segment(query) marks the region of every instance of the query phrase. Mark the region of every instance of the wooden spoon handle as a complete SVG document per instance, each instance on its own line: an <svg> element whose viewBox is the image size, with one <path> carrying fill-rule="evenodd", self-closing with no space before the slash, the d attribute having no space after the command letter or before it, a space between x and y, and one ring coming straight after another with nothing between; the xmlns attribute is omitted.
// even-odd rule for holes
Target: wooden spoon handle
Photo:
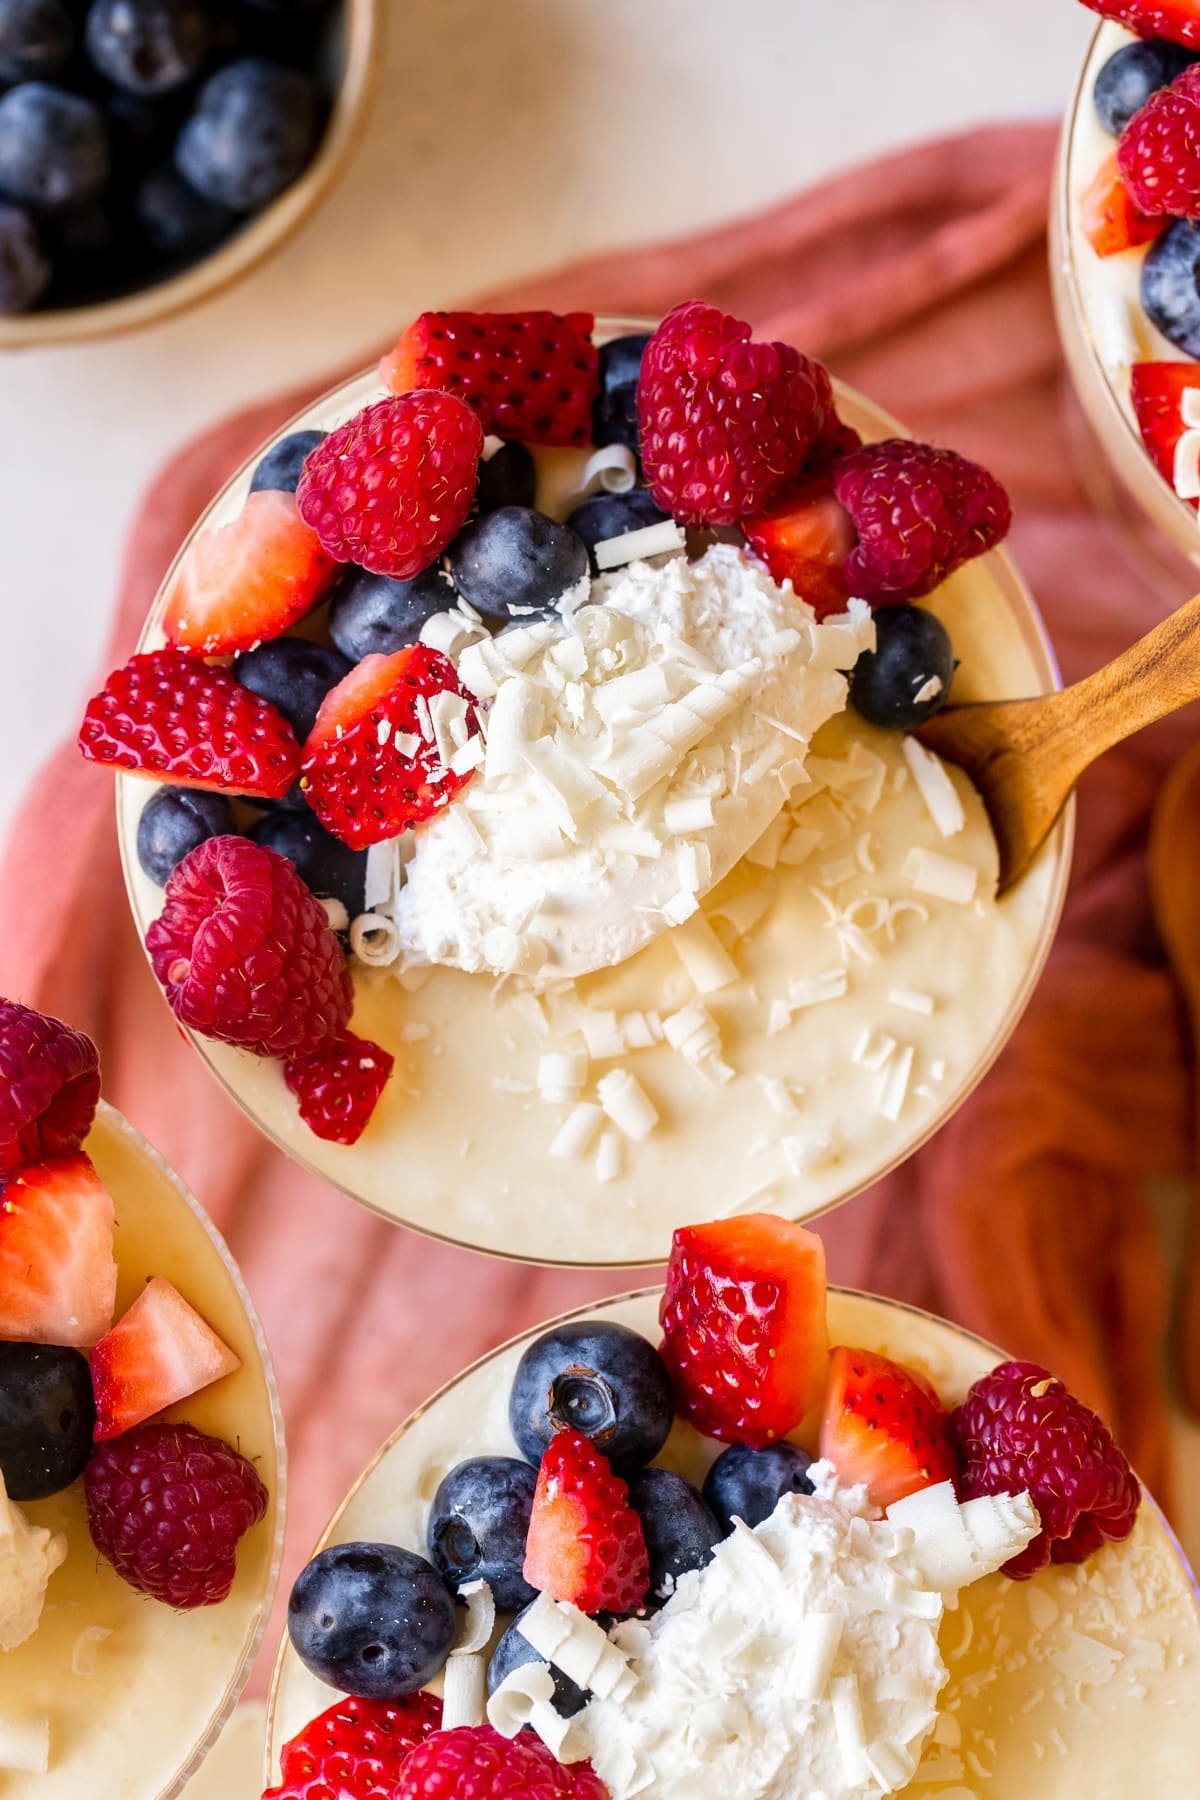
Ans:
<svg viewBox="0 0 1200 1800"><path fill-rule="evenodd" d="M1193 597L1119 657L1069 690L1075 721L1075 738L1085 766L1107 749L1200 696L1200 595Z"/></svg>

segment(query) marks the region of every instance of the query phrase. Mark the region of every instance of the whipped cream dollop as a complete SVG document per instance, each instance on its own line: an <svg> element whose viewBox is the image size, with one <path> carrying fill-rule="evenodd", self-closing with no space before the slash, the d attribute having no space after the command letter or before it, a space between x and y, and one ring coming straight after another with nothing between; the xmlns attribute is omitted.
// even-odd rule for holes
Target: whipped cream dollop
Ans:
<svg viewBox="0 0 1200 1800"><path fill-rule="evenodd" d="M40 1622L49 1578L67 1557L66 1538L43 1527L31 1525L22 1510L8 1499L2 1472L0 1472L0 1652L15 1649L32 1635ZM4 1683L0 1673L0 1691Z"/></svg>
<svg viewBox="0 0 1200 1800"><path fill-rule="evenodd" d="M716 544L697 561L634 562L569 597L560 614L455 648L461 679L482 704L487 749L481 766L456 802L403 840L404 878L389 907L399 938L400 965L433 964L555 981L621 963L663 931L683 922L770 825L791 792L806 781L804 764L812 734L847 703L846 672L875 639L869 608L857 601L839 619L818 623L810 608L736 547Z"/></svg>

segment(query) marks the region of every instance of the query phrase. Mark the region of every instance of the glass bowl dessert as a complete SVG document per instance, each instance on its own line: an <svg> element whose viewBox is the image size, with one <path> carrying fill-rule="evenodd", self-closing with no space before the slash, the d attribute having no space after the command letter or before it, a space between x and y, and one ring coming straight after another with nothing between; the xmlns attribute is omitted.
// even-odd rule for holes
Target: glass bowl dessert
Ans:
<svg viewBox="0 0 1200 1800"><path fill-rule="evenodd" d="M284 1530L284 1446L279 1400L262 1328L223 1241L181 1181L123 1117L101 1102L82 1149L27 1161L0 1179L0 1686L0 1784L10 1800L175 1800L219 1735L246 1683L275 1591ZM129 1499L136 1483L147 1534L172 1506L188 1542L167 1522L168 1553L184 1571L168 1595L146 1560L145 1536ZM200 1507L235 1508L238 1526L216 1531L210 1553L197 1553L188 1483ZM41 1397L60 1395L63 1382L71 1385L47 1439ZM48 1315L82 1295L76 1330ZM5 1002L6 1051L14 1010Z"/></svg>
<svg viewBox="0 0 1200 1800"><path fill-rule="evenodd" d="M310 853L294 834L309 779L258 815L202 795L165 849L157 828L162 807L139 755L90 738L84 752L118 764L118 827L127 886L140 935L170 935L161 918L173 859L214 831L245 830L291 855L350 944L355 1069L369 1093L332 1120L284 1063L247 1052L242 1028L178 1012L211 1070L269 1137L306 1166L384 1216L473 1248L535 1262L637 1267L654 1256L683 1216L767 1206L801 1219L839 1203L902 1161L962 1103L1016 1025L1047 955L1065 894L1072 826L1068 814L1025 880L997 902L995 845L978 797L912 738L866 718L917 721L948 692L961 701L1045 693L1059 678L1036 609L1004 552L967 556L920 603L874 614L919 634L915 673L895 715L867 691L846 711L846 675L873 633L866 605L846 597L844 511L820 485L754 522L759 553L725 529L685 534L638 486L636 453L609 434L598 448L485 444L482 512L451 546L464 590L486 590L486 527L519 513L573 568L565 614L517 605L494 638L433 566L411 582L376 580L353 568L300 625L323 687L376 646L396 657L395 622L377 609L402 605L418 655L445 671L487 716L488 763L470 768L482 739L463 744L453 801L406 836L370 843L343 819L343 840ZM316 402L218 495L169 573L139 643L142 654L160 653L167 634L207 645L235 640L196 624L213 584L197 571L211 550L221 562L257 506L296 532L295 501L262 482L298 479L297 449L322 454L390 391L372 372ZM898 424L859 394L826 386L828 415L844 438L905 444ZM532 680L555 719L517 774L492 776ZM649 331L636 321L603 320L596 334L609 373ZM345 729L329 709L355 697L363 662L325 705L331 782ZM577 733L566 713L584 682L608 721ZM589 587L585 545L560 523L569 516L599 542L607 570ZM140 702L108 695L95 702L80 743L122 709ZM338 975L324 964L303 979L336 1014ZM424 695L395 746L419 743ZM671 698L703 691L704 721ZM286 754L269 778L281 792L295 771ZM190 956L162 952L158 969L183 973ZM277 726L270 720L256 750L269 760ZM480 831L504 846L489 862Z"/></svg>
<svg viewBox="0 0 1200 1800"><path fill-rule="evenodd" d="M526 1721L564 1764L564 1794L584 1752L604 1785L580 1794L803 1796L1020 1794L1074 1800L1134 1785L1181 1793L1195 1764L1198 1730L1190 1700L1200 1656L1200 1600L1177 1542L1100 1424L1036 1365L1005 1363L993 1347L932 1315L868 1294L823 1288L819 1240L799 1227L753 1218L678 1233L666 1285L578 1311L495 1352L447 1386L386 1442L339 1509L294 1591L271 1694L266 1784L277 1800L290 1800L301 1757L311 1778L335 1741L349 1761L389 1705L393 1781L407 1742L463 1727L479 1741L482 1715L504 1736ZM429 1663L445 1714L389 1661L390 1699L336 1697L396 1654L404 1637L364 1620L365 1593L342 1579L350 1564L376 1582L448 1580L461 1601ZM1104 1514L1055 1513L1066 1485L1055 1447L1074 1431L1074 1466ZM1013 1413L1038 1422L1003 1480L994 1464ZM864 1557L877 1544L891 1561L890 1599L868 1599ZM779 1351L769 1382L797 1377L789 1398L741 1377L768 1345ZM956 1535L955 1509L981 1556L951 1569L938 1513ZM656 1419L647 1391L659 1341L669 1374L667 1420ZM916 1569L885 1536L898 1526L915 1532ZM512 1472L545 1444L539 1474L522 1488ZM317 1611L331 1627L327 1640L310 1630ZM599 1611L609 1648L587 1628ZM413 1552L396 1566L385 1547Z"/></svg>

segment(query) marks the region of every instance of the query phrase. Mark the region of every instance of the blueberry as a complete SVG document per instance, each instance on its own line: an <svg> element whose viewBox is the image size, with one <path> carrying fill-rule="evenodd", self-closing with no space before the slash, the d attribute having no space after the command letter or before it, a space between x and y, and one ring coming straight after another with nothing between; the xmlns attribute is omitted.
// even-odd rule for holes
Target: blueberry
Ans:
<svg viewBox="0 0 1200 1800"><path fill-rule="evenodd" d="M760 1449L735 1444L723 1453L712 1466L703 1487L703 1497L724 1531L730 1531L735 1516L752 1528L770 1518L783 1495L788 1493L811 1494L813 1489L808 1473L812 1460L805 1452L785 1441Z"/></svg>
<svg viewBox="0 0 1200 1800"><path fill-rule="evenodd" d="M134 201L135 219L143 239L153 250L171 259L190 259L204 254L231 232L235 221L232 213L199 194L180 176L173 163L167 162L150 171L138 186Z"/></svg>
<svg viewBox="0 0 1200 1800"><path fill-rule="evenodd" d="M636 384L639 378L645 350L650 341L651 333L626 334L611 340L599 348L599 380L602 393Z"/></svg>
<svg viewBox="0 0 1200 1800"><path fill-rule="evenodd" d="M352 850L323 828L305 804L303 808L268 812L249 833L253 840L288 858L310 890L320 898L331 898L342 902L351 921L364 911L366 852Z"/></svg>
<svg viewBox="0 0 1200 1800"><path fill-rule="evenodd" d="M531 1463L538 1464L556 1429L565 1424L592 1440L619 1470L627 1473L648 1463L660 1452L673 1424L674 1408L669 1375L656 1349L641 1335L623 1326L592 1321L559 1326L542 1335L525 1351L518 1366L510 1398L510 1425L520 1451Z"/></svg>
<svg viewBox="0 0 1200 1800"><path fill-rule="evenodd" d="M504 506L469 523L450 547L449 556L456 589L484 616L495 619L522 619L533 613L545 613L589 571L587 547L573 530L526 506Z"/></svg>
<svg viewBox="0 0 1200 1800"><path fill-rule="evenodd" d="M651 1574L646 1605L652 1610L667 1600L682 1573L704 1568L724 1533L704 1499L686 1480L671 1471L651 1466L632 1477L629 1486L630 1502L642 1521Z"/></svg>
<svg viewBox="0 0 1200 1800"><path fill-rule="evenodd" d="M244 58L219 71L202 88L195 111L183 128L176 143L176 161L181 174L205 197L236 212L247 213L260 209L291 185L307 164L317 141L319 122L316 86L306 73L258 58Z"/></svg>
<svg viewBox="0 0 1200 1800"><path fill-rule="evenodd" d="M285 436L272 445L256 466L250 485L250 492L269 490L296 492L305 460L324 439L325 434L318 430L301 430Z"/></svg>
<svg viewBox="0 0 1200 1800"><path fill-rule="evenodd" d="M512 1623L496 1645L487 1672L488 1693L494 1693L511 1673L527 1664L545 1660L520 1632L521 1622L530 1608L526 1607ZM580 1712L588 1702L588 1694L552 1664L551 1673L554 1685L553 1705L562 1717L571 1718Z"/></svg>
<svg viewBox="0 0 1200 1800"><path fill-rule="evenodd" d="M849 677L850 701L863 719L884 729L912 731L946 704L956 665L950 638L944 626L932 613L914 606L877 609L875 614L876 650L862 654Z"/></svg>
<svg viewBox="0 0 1200 1800"><path fill-rule="evenodd" d="M90 1371L86 1358L73 1348L0 1342L0 1469L9 1498L16 1502L44 1499L65 1489L81 1474L91 1454L95 1411Z"/></svg>
<svg viewBox="0 0 1200 1800"><path fill-rule="evenodd" d="M265 642L237 657L232 668L233 677L245 688L269 702L288 720L301 746L311 732L318 710L329 691L351 672L351 664L336 651L305 639L287 637Z"/></svg>
<svg viewBox="0 0 1200 1800"><path fill-rule="evenodd" d="M513 1458L493 1456L462 1462L443 1479L433 1500L427 1530L427 1544L431 1560L452 1591L475 1579L489 1583L498 1609L511 1613L532 1603L537 1593L523 1577L525 1547L537 1476L530 1466Z"/></svg>
<svg viewBox="0 0 1200 1800"><path fill-rule="evenodd" d="M352 566L340 581L331 600L329 625L334 644L354 663L373 653L390 654L417 641L423 625L432 615L452 607L456 598L452 585L433 566L409 580L395 580Z"/></svg>
<svg viewBox="0 0 1200 1800"><path fill-rule="evenodd" d="M66 64L73 48L74 31L70 10L63 0L0 0L0 82L15 83L56 76Z"/></svg>
<svg viewBox="0 0 1200 1800"><path fill-rule="evenodd" d="M1163 39L1150 39L1125 45L1109 58L1097 77L1094 88L1094 104L1101 123L1113 136L1120 136L1131 119L1159 89L1167 85L1196 60L1195 54Z"/></svg>
<svg viewBox="0 0 1200 1800"><path fill-rule="evenodd" d="M149 800L138 821L137 848L140 865L150 880L163 888L177 864L195 847L213 837L237 833L234 811L228 799L219 793L182 787L163 787Z"/></svg>
<svg viewBox="0 0 1200 1800"><path fill-rule="evenodd" d="M637 407L637 386L643 353L650 337L646 334L632 334L615 339L599 349L600 388L593 409L593 439L598 447L619 442L637 453L640 447Z"/></svg>
<svg viewBox="0 0 1200 1800"><path fill-rule="evenodd" d="M110 174L110 146L105 118L98 105L46 83L29 82L10 90L0 101L0 190L17 203L48 210L80 204L104 188Z"/></svg>
<svg viewBox="0 0 1200 1800"><path fill-rule="evenodd" d="M0 201L0 315L23 312L35 304L48 286L51 276L51 266L36 225L25 211Z"/></svg>
<svg viewBox="0 0 1200 1800"><path fill-rule="evenodd" d="M329 1547L314 1557L297 1579L288 1602L288 1631L294 1650L311 1673L335 1688L370 1699L391 1700L418 1691L442 1669L456 1635L456 1609L450 1593L435 1570L421 1557L393 1545L358 1542Z"/></svg>
<svg viewBox="0 0 1200 1800"><path fill-rule="evenodd" d="M624 494L597 493L582 502L568 517L567 524L581 537L591 553L598 542L668 520L669 516L656 505L648 489L635 488ZM594 555L591 564L595 570Z"/></svg>
<svg viewBox="0 0 1200 1800"><path fill-rule="evenodd" d="M492 456L480 464L476 492L476 505L479 512L484 513L511 505L531 507L535 504L537 482L535 462L528 448L519 442L507 442Z"/></svg>
<svg viewBox="0 0 1200 1800"><path fill-rule="evenodd" d="M1200 227L1181 219L1153 243L1142 265L1141 278L1142 303L1150 319L1170 341L1193 357L1200 358Z"/></svg>
<svg viewBox="0 0 1200 1800"><path fill-rule="evenodd" d="M93 0L87 15L85 31L86 50L95 68L117 87L139 95L159 96L184 86L199 73L210 53L212 38L208 12L194 0Z"/></svg>

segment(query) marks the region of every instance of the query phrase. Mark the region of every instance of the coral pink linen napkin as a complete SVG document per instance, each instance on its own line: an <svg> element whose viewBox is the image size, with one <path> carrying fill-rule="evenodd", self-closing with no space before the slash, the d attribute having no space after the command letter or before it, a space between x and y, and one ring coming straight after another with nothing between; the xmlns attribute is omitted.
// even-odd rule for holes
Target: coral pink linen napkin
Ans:
<svg viewBox="0 0 1200 1800"><path fill-rule="evenodd" d="M1167 1477L1164 1399L1159 1374L1166 1277L1141 1185L1146 1174L1183 1171L1189 1156L1188 1080L1178 1007L1149 918L1144 853L1148 815L1160 778L1195 724L1182 717L1124 746L1088 777L1081 794L1079 857L1064 929L1037 998L997 1068L955 1120L904 1169L824 1222L834 1276L935 1308L1019 1354L1046 1361L1112 1420L1145 1477L1161 1489ZM917 430L985 460L1009 486L1017 508L1013 547L1051 626L1068 680L1105 661L1166 609L1122 560L1119 542L1088 505L1072 472L1063 431L1063 373L1048 297L1044 233L1053 132L1042 126L984 130L899 153L744 221L683 241L602 256L486 299L655 314L684 296L702 295L817 354ZM426 1242L378 1221L285 1162L231 1106L180 1037L144 963L120 885L110 779L80 761L66 744L33 783L0 871L0 988L93 1031L103 1051L106 1093L170 1157L226 1232L260 1306L279 1367L294 1466L289 1567L293 1571L354 1472L411 1407L477 1354L555 1310L631 1284L627 1278L524 1269ZM228 419L180 452L149 492L132 532L105 669L126 656L179 539L225 477L332 375Z"/></svg>

